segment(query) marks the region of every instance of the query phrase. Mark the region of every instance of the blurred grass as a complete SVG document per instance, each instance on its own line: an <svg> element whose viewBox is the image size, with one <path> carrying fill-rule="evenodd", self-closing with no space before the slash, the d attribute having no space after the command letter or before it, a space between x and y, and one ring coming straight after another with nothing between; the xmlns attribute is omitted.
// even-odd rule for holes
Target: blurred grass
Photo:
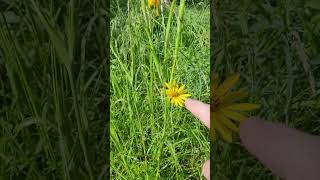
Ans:
<svg viewBox="0 0 320 180"><path fill-rule="evenodd" d="M202 165L209 155L208 130L202 125L188 112L183 108L167 106L162 88L165 80L169 80L171 67L175 52L177 33L177 21L174 16L171 26L171 30L166 32L166 27L169 15L169 9L164 8L163 16L154 17L154 12L150 12L146 9L142 9L146 5L131 1L121 6L121 1L113 1L112 5L113 13L111 24L111 116L111 178L116 179L199 179L203 178L201 174ZM185 83L193 98L208 102L209 96L209 5L203 3L193 4L186 3L184 13L182 33L178 51L178 57L174 76L179 84Z"/></svg>
<svg viewBox="0 0 320 180"><path fill-rule="evenodd" d="M101 27L105 26L105 22L100 20L105 16L105 2L96 0L92 1L80 1L76 0L64 1L52 1L31 0L23 1L13 0L11 1L2 1L0 7L0 92L0 135L1 139L0 148L0 179L101 179L107 177L106 136L107 131L106 120L106 111L107 95L106 91L107 75L104 70L106 66L107 44L101 37L105 37L101 31Z"/></svg>
<svg viewBox="0 0 320 180"><path fill-rule="evenodd" d="M225 1L215 1L213 17L214 21L213 38L214 71L224 75L236 71L241 73L241 80L238 87L247 87L250 93L250 101L261 104L261 108L254 114L270 121L286 123L290 126L315 135L320 135L320 83L319 34L320 29L319 8L306 7L310 2L317 3L317 1L299 1L287 0L275 1L271 0L259 1L243 0L235 2L227 0ZM226 144L220 141L214 148L214 164L212 168L214 179L280 179L274 175L252 156L245 151L238 140L235 144ZM304 63L310 64L310 69L304 69ZM296 39L297 34L301 41ZM314 78L314 84L310 79Z"/></svg>

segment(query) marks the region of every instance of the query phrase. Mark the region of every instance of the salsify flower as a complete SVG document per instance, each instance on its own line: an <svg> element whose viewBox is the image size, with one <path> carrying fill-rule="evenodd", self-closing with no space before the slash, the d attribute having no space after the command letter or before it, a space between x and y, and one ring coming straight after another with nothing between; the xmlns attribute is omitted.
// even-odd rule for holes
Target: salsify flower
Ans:
<svg viewBox="0 0 320 180"><path fill-rule="evenodd" d="M155 16L158 16L158 0L148 0L148 8L151 9L152 5L155 9Z"/></svg>
<svg viewBox="0 0 320 180"><path fill-rule="evenodd" d="M186 99L192 95L190 94L189 94L185 88L185 86L183 83L179 88L179 85L177 85L175 79L173 82L169 83L165 83L166 89L167 100L171 102L173 104L177 106L179 106L183 107Z"/></svg>
<svg viewBox="0 0 320 180"><path fill-rule="evenodd" d="M246 116L245 112L253 110L259 107L257 104L245 103L240 103L241 100L247 97L248 93L243 89L236 91L232 91L232 88L239 79L240 75L238 73L228 76L226 80L219 85L218 78L218 74L213 74L213 82L211 88L211 93L213 93L211 99L211 106L210 104L211 112L211 139L212 143L216 143L217 136L216 131L221 135L224 140L228 142L232 142L232 132L237 132L240 130L236 124L245 120Z"/></svg>

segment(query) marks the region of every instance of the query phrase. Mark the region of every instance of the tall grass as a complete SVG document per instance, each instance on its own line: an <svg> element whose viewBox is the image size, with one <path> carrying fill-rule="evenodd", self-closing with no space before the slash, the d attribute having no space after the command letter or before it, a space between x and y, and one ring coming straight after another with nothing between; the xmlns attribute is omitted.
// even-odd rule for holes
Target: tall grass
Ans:
<svg viewBox="0 0 320 180"><path fill-rule="evenodd" d="M75 0L65 1L42 1L36 0L20 1L3 1L1 5L0 32L0 97L1 110L0 115L1 130L0 161L0 179L95 179L107 177L106 158L106 143L105 139L107 130L106 120L106 75L103 70L107 54L99 53L100 49L107 49L106 41L97 41L102 38L99 29L102 23L97 19L102 17L100 10L104 9L102 1L79 1Z"/></svg>
<svg viewBox="0 0 320 180"><path fill-rule="evenodd" d="M163 8L164 12L155 18L154 12L148 10L144 1L137 3L129 0L126 6L115 8L114 17L111 22L111 93L111 176L115 179L160 179L164 178L183 179L202 179L201 170L202 164L209 155L208 132L192 115L182 108L174 107L167 103L163 89L163 84L173 79L172 65L175 70L174 77L178 82L187 84L188 90L192 93L194 98L207 101L209 97L209 5L184 6L184 1L181 1L179 20L174 18L173 13L175 1L170 9ZM120 1L114 1L113 5L119 5Z"/></svg>

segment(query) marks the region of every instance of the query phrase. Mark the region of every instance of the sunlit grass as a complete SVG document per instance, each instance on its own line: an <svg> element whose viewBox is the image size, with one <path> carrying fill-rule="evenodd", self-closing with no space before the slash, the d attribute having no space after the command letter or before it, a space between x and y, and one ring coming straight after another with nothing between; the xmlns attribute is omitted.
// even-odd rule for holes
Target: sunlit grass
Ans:
<svg viewBox="0 0 320 180"><path fill-rule="evenodd" d="M183 28L177 29L177 21L169 9L164 9L163 14L159 12L159 16L155 18L153 12L148 11L144 2L139 4L129 1L128 6L120 11L116 11L111 23L112 36L111 43L111 88L112 92L111 101L111 176L116 179L156 179L160 178L181 179L202 179L201 171L202 163L209 157L208 131L188 112L183 108L174 107L165 102L164 83L169 81L172 73L171 69L174 57L177 57L174 72L174 78L178 82L186 84L187 88L192 94L194 98L208 102L209 94L209 5L197 6L186 5L184 11ZM175 41L180 30L182 39Z"/></svg>

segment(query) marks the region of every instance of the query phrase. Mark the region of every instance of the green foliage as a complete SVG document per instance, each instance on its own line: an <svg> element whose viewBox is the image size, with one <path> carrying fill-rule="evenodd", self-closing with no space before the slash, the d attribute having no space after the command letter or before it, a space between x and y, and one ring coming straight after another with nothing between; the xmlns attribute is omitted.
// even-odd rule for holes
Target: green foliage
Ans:
<svg viewBox="0 0 320 180"><path fill-rule="evenodd" d="M95 179L107 177L106 141L105 140L107 128L106 123L106 74L104 70L106 54L98 53L103 49L107 49L106 44L100 41L102 36L99 30L103 23L99 20L103 17L99 10L104 10L103 1L79 1L75 0L65 1L47 1L35 0L21 1L1 1L0 34L0 130L1 141L0 146L0 179Z"/></svg>
<svg viewBox="0 0 320 180"><path fill-rule="evenodd" d="M188 112L183 108L174 107L166 104L163 88L164 82L169 80L174 54L178 55L174 76L179 84L184 83L192 94L192 98L208 102L209 96L209 9L208 5L200 10L193 6L186 4L184 12L184 20L180 27L181 37L176 47L177 29L177 23L175 17L172 18L171 28L166 28L170 11L165 8L163 16L154 17L154 12L147 10L144 1L140 4L130 0L125 11L120 10L116 12L116 16L112 19L111 26L111 89L111 175L113 179L203 179L201 172L202 165L209 155L208 130Z"/></svg>
<svg viewBox="0 0 320 180"><path fill-rule="evenodd" d="M215 5L213 38L214 70L221 74L230 74L233 70L241 73L240 87L247 87L250 93L250 101L260 104L261 108L254 114L270 121L282 122L311 134L320 134L319 107L320 90L319 78L320 72L318 60L320 45L318 41L319 37L319 21L315 20L320 13L303 1L284 0L280 1L260 1L242 0L236 2L227 0L219 1ZM239 143L229 145L220 142L214 148L215 179L278 179L266 168L251 155L247 153ZM311 69L305 70L303 65L304 61L310 64ZM311 72L316 83L312 83L307 73ZM317 90L312 94L312 85ZM300 38L299 42L296 35Z"/></svg>

